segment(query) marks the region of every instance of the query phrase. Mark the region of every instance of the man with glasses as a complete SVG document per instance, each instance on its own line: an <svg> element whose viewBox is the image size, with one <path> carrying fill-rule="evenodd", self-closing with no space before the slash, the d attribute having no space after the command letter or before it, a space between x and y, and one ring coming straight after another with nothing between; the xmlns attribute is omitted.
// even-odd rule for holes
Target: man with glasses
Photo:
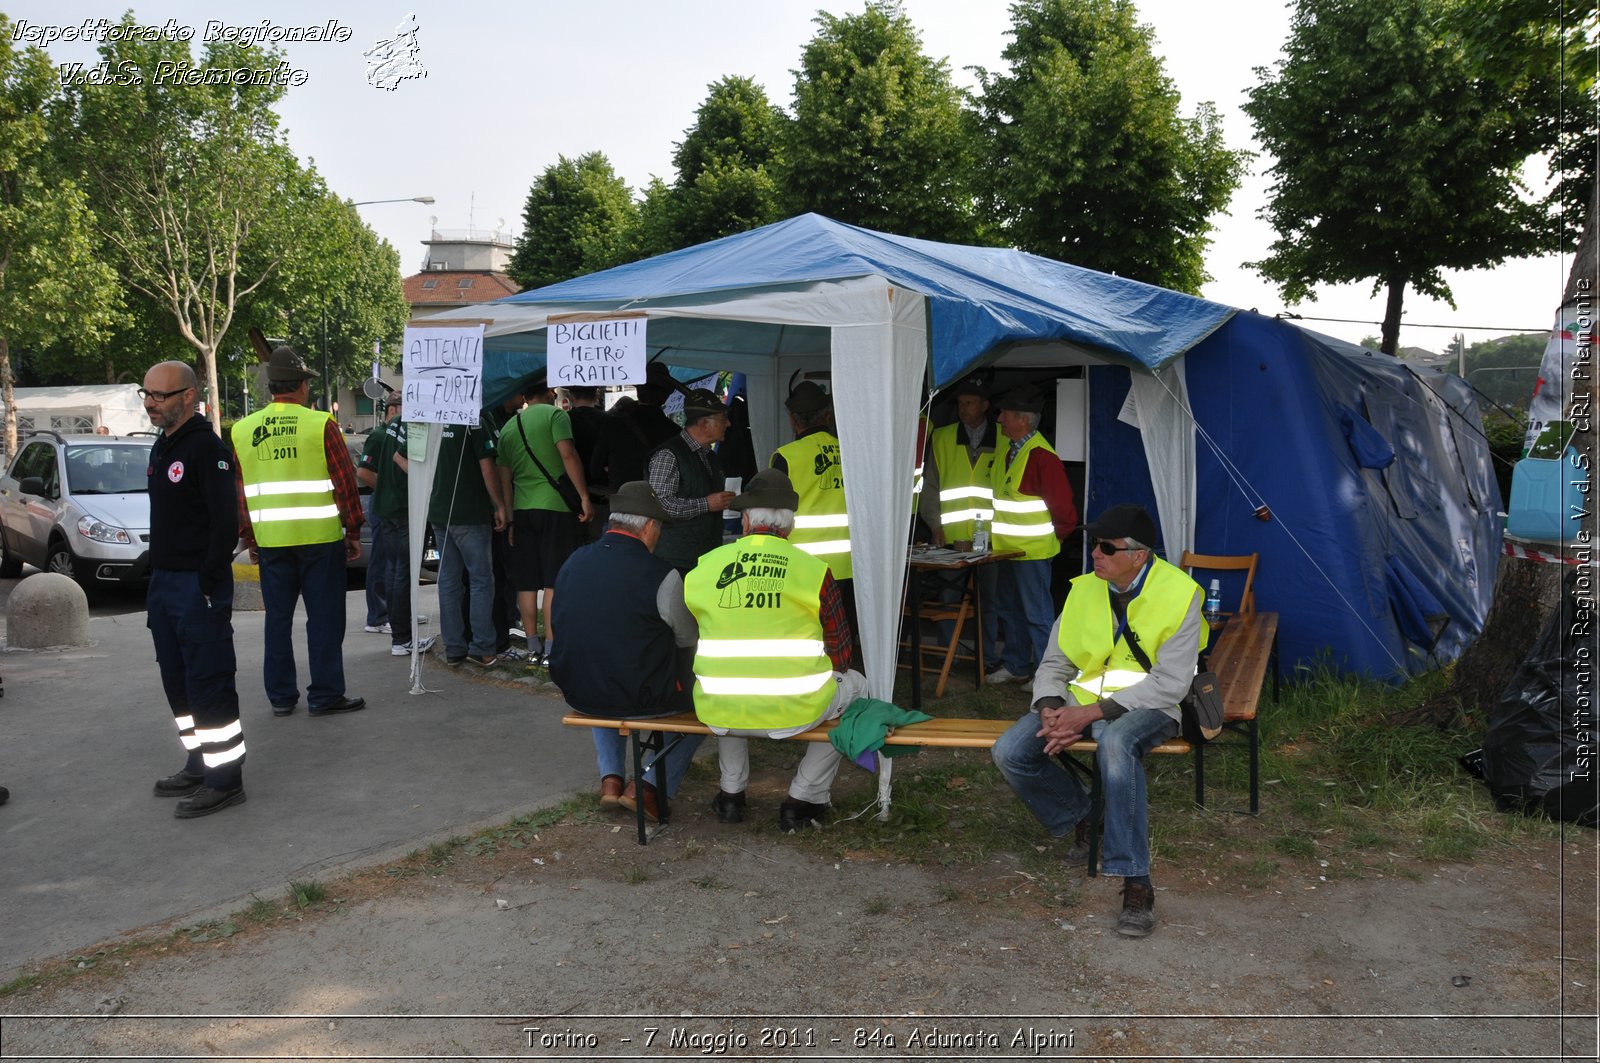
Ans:
<svg viewBox="0 0 1600 1063"><path fill-rule="evenodd" d="M1044 403L1043 394L1029 384L1011 391L1000 400L999 428L1009 443L1003 454L996 450L990 470L994 515L991 540L993 552L1021 552L1019 558L997 562L995 579L999 618L1004 632L1001 665L985 677L985 683L1027 681L1045 652L1053 608L1050 590L1052 564L1062 541L1077 527L1078 519L1073 492L1056 452L1038 431Z"/></svg>
<svg viewBox="0 0 1600 1063"><path fill-rule="evenodd" d="M245 801L241 772L246 753L239 716L231 613L233 597L232 558L239 532L230 455L205 419L194 415L198 381L190 365L170 360L150 368L139 391L148 417L161 434L152 447L147 474L151 525L147 621L154 643L162 684L188 757L182 770L155 783L155 796L181 798L174 811L177 818L200 818Z"/></svg>
<svg viewBox="0 0 1600 1063"><path fill-rule="evenodd" d="M1180 732L1180 701L1188 692L1207 630L1201 619L1203 591L1186 573L1154 555L1155 522L1142 507L1124 504L1112 507L1086 528L1094 542L1092 571L1074 579L1035 678L1033 707L992 747L993 760L1015 792L1053 837L1075 836L1067 860L1079 864L1087 860L1090 798L1077 774L1051 759L1084 736L1097 741L1096 761L1104 798L1103 869L1124 878L1123 905L1116 932L1129 937L1148 936L1155 924L1149 862L1147 807L1142 759L1146 752Z"/></svg>
<svg viewBox="0 0 1600 1063"><path fill-rule="evenodd" d="M342 649L346 626L346 562L360 557L360 529L363 519L356 473L339 427L329 413L308 408L309 380L316 376L292 347L281 346L272 351L266 368L272 403L236 423L231 431L241 528L252 562L258 562L265 613L264 683L275 716L292 714L300 695L291 635L296 602L304 599L310 678L307 713L318 717L364 709L365 699L346 696Z"/></svg>

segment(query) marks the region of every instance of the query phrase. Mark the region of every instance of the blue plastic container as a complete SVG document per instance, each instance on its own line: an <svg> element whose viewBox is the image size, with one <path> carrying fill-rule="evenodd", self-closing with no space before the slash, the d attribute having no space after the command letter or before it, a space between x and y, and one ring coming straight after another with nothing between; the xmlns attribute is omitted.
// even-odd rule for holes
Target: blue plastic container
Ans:
<svg viewBox="0 0 1600 1063"><path fill-rule="evenodd" d="M1580 516L1587 507L1589 495L1584 489L1590 481L1590 471L1581 465L1578 452L1569 445L1561 459L1523 458L1513 468L1511 496L1505 530L1515 537L1548 544L1566 544L1576 541L1581 524Z"/></svg>

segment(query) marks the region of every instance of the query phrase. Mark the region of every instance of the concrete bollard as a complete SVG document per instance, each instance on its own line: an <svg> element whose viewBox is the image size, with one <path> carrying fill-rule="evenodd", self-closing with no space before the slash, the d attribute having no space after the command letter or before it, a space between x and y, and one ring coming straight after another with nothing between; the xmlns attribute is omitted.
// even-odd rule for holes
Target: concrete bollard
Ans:
<svg viewBox="0 0 1600 1063"><path fill-rule="evenodd" d="M7 603L7 642L9 649L88 645L88 605L86 593L72 578L56 573L38 573L21 580L14 586Z"/></svg>

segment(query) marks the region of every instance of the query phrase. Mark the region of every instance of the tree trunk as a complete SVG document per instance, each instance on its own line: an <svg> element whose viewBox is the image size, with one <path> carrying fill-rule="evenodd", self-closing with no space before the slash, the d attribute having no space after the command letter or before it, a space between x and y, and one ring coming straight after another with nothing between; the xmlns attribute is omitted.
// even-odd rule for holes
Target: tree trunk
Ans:
<svg viewBox="0 0 1600 1063"><path fill-rule="evenodd" d="M1493 600L1482 632L1456 663L1449 687L1429 701L1396 719L1397 723L1449 725L1467 712L1486 718L1504 692L1506 685L1562 602L1561 582L1569 566L1507 557L1501 563ZM1593 413L1600 390L1597 386L1595 327L1600 280L1597 276L1597 218L1600 214L1600 187L1597 183L1564 294L1560 320L1569 306L1576 309L1576 334L1569 417L1577 430L1571 445L1586 459L1589 478L1579 542L1565 549L1550 547L1547 553L1595 559L1597 495L1593 480L1598 467Z"/></svg>
<svg viewBox="0 0 1600 1063"><path fill-rule="evenodd" d="M11 369L8 338L0 334L0 400L4 405L4 433L5 461L7 465L17 452L17 418L14 399L14 379Z"/></svg>
<svg viewBox="0 0 1600 1063"><path fill-rule="evenodd" d="M1381 327L1381 352L1397 357L1398 347L1398 338L1405 285L1405 279L1391 277L1387 282L1387 299L1385 317Z"/></svg>
<svg viewBox="0 0 1600 1063"><path fill-rule="evenodd" d="M220 405L217 398L219 394L215 352L215 347L209 349L203 348L199 350L200 376L204 386L207 399L207 413L213 429L221 438L222 434L221 415Z"/></svg>

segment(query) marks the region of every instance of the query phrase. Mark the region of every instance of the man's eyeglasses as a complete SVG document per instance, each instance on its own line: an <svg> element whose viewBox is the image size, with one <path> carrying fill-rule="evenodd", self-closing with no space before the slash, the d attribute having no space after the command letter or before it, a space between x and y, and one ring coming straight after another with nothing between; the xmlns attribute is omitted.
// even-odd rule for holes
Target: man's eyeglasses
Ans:
<svg viewBox="0 0 1600 1063"><path fill-rule="evenodd" d="M160 402L183 394L192 388L186 387L171 391L160 391L141 388L137 389L137 394L141 400L153 400Z"/></svg>
<svg viewBox="0 0 1600 1063"><path fill-rule="evenodd" d="M1105 540L1095 540L1092 548L1109 557L1113 556L1119 552L1144 549L1143 547L1131 545L1121 545Z"/></svg>

